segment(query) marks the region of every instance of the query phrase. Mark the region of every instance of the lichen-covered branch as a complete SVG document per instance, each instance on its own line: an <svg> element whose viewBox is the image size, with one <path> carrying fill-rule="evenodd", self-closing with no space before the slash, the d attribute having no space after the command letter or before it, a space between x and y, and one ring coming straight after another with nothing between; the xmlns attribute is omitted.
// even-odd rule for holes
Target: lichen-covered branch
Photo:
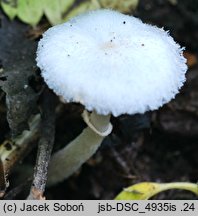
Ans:
<svg viewBox="0 0 198 216"><path fill-rule="evenodd" d="M33 181L30 193L27 199L44 199L43 196L44 190L45 192L45 187L47 178L47 174L48 166L54 142L55 126L55 108L54 97L51 92L47 91L45 91L43 95L41 104L42 112L41 131L41 135L38 147L37 159L35 168Z"/></svg>

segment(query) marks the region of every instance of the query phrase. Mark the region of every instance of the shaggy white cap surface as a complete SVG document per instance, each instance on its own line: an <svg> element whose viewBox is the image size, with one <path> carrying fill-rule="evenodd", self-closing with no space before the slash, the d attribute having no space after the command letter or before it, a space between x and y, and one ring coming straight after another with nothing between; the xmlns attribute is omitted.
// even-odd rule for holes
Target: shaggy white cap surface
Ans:
<svg viewBox="0 0 198 216"><path fill-rule="evenodd" d="M46 31L39 43L37 54L37 64L40 68L45 81L52 90L57 94L61 96L67 101L79 102L85 106L87 110L95 110L100 114L107 114L111 113L115 116L126 113L130 114L139 113L143 113L148 110L154 110L171 100L182 86L185 79L185 73L187 69L186 61L182 54L182 49L167 32L157 27L142 23L139 19L110 10L97 10L78 16L63 24L55 26Z"/></svg>

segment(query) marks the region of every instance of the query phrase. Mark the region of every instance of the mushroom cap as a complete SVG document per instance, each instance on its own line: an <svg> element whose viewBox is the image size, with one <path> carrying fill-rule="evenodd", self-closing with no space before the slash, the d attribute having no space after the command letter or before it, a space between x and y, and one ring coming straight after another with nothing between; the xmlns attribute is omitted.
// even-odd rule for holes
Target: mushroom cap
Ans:
<svg viewBox="0 0 198 216"><path fill-rule="evenodd" d="M185 80L185 75L187 68L185 59L182 53L183 49L179 46L167 32L160 28L143 23L140 19L110 10L104 9L89 12L78 16L63 24L52 27L45 32L42 39L39 41L37 53L37 64L41 71L45 81L54 92L63 98L66 102L78 102L84 105L86 109L90 111L94 110L99 114L105 115L110 113L114 115L142 113L149 110L154 110L171 100L178 92Z"/></svg>

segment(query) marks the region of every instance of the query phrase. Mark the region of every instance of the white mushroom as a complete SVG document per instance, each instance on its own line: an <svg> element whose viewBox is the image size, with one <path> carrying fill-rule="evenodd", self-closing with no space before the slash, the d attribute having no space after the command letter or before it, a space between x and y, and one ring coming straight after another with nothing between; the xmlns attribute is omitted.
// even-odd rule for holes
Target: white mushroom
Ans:
<svg viewBox="0 0 198 216"><path fill-rule="evenodd" d="M165 30L143 23L139 19L110 10L100 10L92 11L82 15L78 16L63 24L55 26L46 31L39 43L37 54L37 64L40 68L45 81L54 92L68 102L78 102L84 105L86 110L93 111L90 117L85 110L83 115L88 127L73 141L54 155L49 168L49 184L51 185L63 180L75 171L88 159L93 155L100 145L105 136L111 132L110 115L118 116L122 114L128 114L143 113L149 110L155 110L175 97L185 80L185 74L187 69L186 60L182 54L182 49Z"/></svg>

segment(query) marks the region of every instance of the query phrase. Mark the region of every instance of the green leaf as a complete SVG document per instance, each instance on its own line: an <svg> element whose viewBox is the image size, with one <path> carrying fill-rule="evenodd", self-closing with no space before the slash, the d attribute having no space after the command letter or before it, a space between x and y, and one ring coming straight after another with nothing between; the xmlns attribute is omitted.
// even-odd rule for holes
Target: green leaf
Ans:
<svg viewBox="0 0 198 216"><path fill-rule="evenodd" d="M63 18L63 21L66 21L73 17L74 17L87 11L91 10L95 10L100 8L100 5L97 0L88 0L90 1L86 1L78 5L69 13Z"/></svg>
<svg viewBox="0 0 198 216"><path fill-rule="evenodd" d="M6 3L5 4L2 0L1 2L1 6L6 15L12 20L16 16L17 12L17 7L16 6L11 4L10 2Z"/></svg>
<svg viewBox="0 0 198 216"><path fill-rule="evenodd" d="M75 0L58 0L60 1L61 11L63 13L64 13L74 4Z"/></svg>
<svg viewBox="0 0 198 216"><path fill-rule="evenodd" d="M100 4L102 8L109 8L120 11L120 12L125 13L129 13L135 10L139 2L139 0L127 0L123 1L117 0L98 0L98 1Z"/></svg>
<svg viewBox="0 0 198 216"><path fill-rule="evenodd" d="M3 3L3 1L1 1L1 6L4 11L8 17L9 16L12 19L17 15L20 20L33 26L35 26L40 20L44 14L45 14L50 23L53 25L57 24L62 22L62 15L74 4L75 0L18 0L17 5L13 5L13 1L9 1L8 3Z"/></svg>
<svg viewBox="0 0 198 216"><path fill-rule="evenodd" d="M75 0L43 0L43 7L44 13L51 24L54 25L58 24L62 22L63 22L62 17L62 16L72 5L75 1Z"/></svg>
<svg viewBox="0 0 198 216"><path fill-rule="evenodd" d="M42 6L43 8L42 0L18 0L18 7L17 14L20 20L33 26L35 26L40 20L43 14Z"/></svg>
<svg viewBox="0 0 198 216"><path fill-rule="evenodd" d="M62 18L61 14L62 10L61 5L59 0L43 0L44 6L44 13L51 24L54 25L61 23L61 18Z"/></svg>
<svg viewBox="0 0 198 216"><path fill-rule="evenodd" d="M124 190L115 197L115 200L146 200L157 194L166 190L175 189L179 189L186 190L190 191L198 196L198 186L197 184L189 183L177 183L179 182L171 183L160 183L146 182L142 182L129 187L124 189Z"/></svg>
<svg viewBox="0 0 198 216"><path fill-rule="evenodd" d="M137 6L139 0L128 0L124 1L116 0L88 0L81 2L79 0L79 4L76 4L74 8L70 12L69 10L72 5L77 1L75 0L18 0L17 5L13 5L16 0L7 0L9 3L5 3L1 0L1 6L5 13L12 19L16 16L22 21L33 26L35 26L40 20L44 14L52 25L55 25L63 22L75 16L90 10L93 10L101 8L111 8L126 13L133 11Z"/></svg>

